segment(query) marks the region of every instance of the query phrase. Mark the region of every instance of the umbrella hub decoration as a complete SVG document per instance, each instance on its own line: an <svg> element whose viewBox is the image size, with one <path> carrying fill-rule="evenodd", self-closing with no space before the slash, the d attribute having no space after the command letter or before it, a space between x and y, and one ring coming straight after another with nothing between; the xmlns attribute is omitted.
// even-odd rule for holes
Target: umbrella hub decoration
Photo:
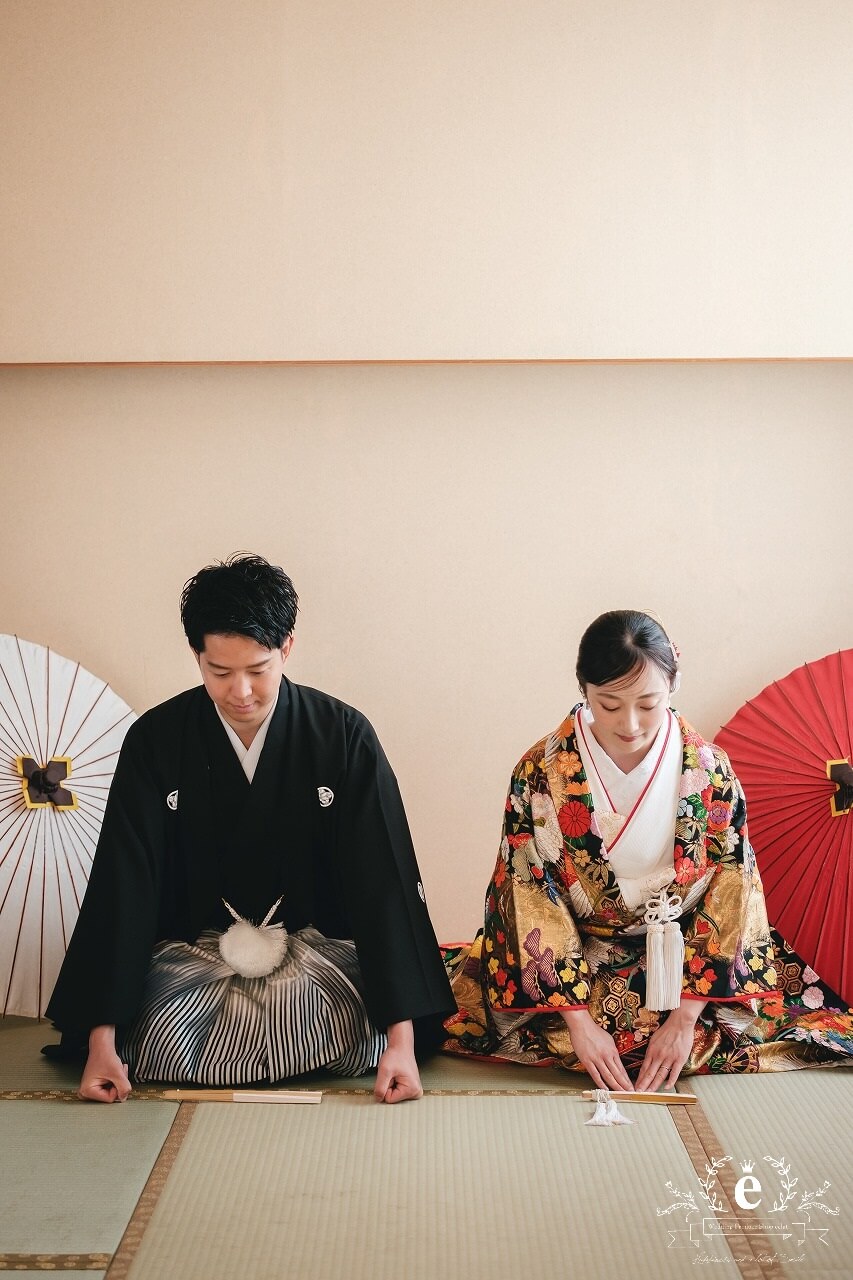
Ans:
<svg viewBox="0 0 853 1280"><path fill-rule="evenodd" d="M68 757L53 757L45 764L38 764L31 756L18 756L14 762L22 778L22 786L26 808L45 807L52 804L56 810L77 809L77 798L72 792L61 785L72 773L72 760Z"/></svg>
<svg viewBox="0 0 853 1280"><path fill-rule="evenodd" d="M106 684L76 663L40 646L9 635L0 635L0 1013L40 1018L48 1001L76 921L87 882L119 749L135 714Z"/></svg>
<svg viewBox="0 0 853 1280"><path fill-rule="evenodd" d="M853 648L802 665L749 700L720 731L716 741L727 752L745 791L750 835L766 894L770 920L799 954L848 1004L853 1003L853 728Z"/></svg>
<svg viewBox="0 0 853 1280"><path fill-rule="evenodd" d="M829 760L827 764L827 777L836 784L836 790L830 798L830 804L832 815L838 817L850 814L853 804L853 769L848 760Z"/></svg>

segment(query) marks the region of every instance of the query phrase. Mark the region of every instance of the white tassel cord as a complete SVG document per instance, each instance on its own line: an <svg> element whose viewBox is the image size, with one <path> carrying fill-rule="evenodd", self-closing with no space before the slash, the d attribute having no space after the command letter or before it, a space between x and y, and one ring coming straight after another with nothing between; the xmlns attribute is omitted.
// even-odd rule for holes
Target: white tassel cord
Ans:
<svg viewBox="0 0 853 1280"><path fill-rule="evenodd" d="M606 1100L609 1095L606 1090L601 1090L597 1089L593 1091L596 1102L596 1108L593 1116L584 1123L589 1126L606 1126L610 1123L606 1117Z"/></svg>
<svg viewBox="0 0 853 1280"><path fill-rule="evenodd" d="M220 936L219 950L223 960L234 973L246 978L265 977L278 968L286 955L288 944L288 935L282 924L269 926L269 922L281 902L281 896L271 908L260 926L256 926L238 915L231 905L223 898L223 903L236 922Z"/></svg>
<svg viewBox="0 0 853 1280"><path fill-rule="evenodd" d="M621 1114L615 1100L607 1089L597 1089L592 1092L596 1102L596 1109L594 1115L584 1123L589 1126L608 1127L615 1125L633 1124L634 1122Z"/></svg>
<svg viewBox="0 0 853 1280"><path fill-rule="evenodd" d="M646 976L646 1008L659 1012L679 1007L683 983L684 940L678 920L682 909L681 899L676 895L669 896L664 888L647 901L644 919L647 925Z"/></svg>

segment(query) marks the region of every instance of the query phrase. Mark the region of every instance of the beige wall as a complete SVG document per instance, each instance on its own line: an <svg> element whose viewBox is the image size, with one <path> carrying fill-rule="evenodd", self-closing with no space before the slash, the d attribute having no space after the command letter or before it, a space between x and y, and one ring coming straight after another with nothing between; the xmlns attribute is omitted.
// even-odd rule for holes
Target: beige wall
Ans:
<svg viewBox="0 0 853 1280"><path fill-rule="evenodd" d="M847 0L437 0L3 0L0 54L0 361L853 356L853 181L853 5Z"/></svg>
<svg viewBox="0 0 853 1280"><path fill-rule="evenodd" d="M851 641L849 586L852 363L412 364L419 360L726 357L853 357L853 188L853 7L845 0L655 0L413 1L203 0L4 0L0 46L0 361L45 367L0 369L0 533L4 555L0 627L79 659L141 710L196 678L177 624L177 598L184 579L206 561L248 547L286 564L304 601L291 672L364 708L376 724L401 778L440 934L470 934L496 848L503 789L512 764L573 702L573 651L583 626L602 609L629 604L657 611L684 651L683 707L709 735L770 678ZM93 366L95 362L246 361L247 365ZM259 365L263 361L410 361L399 365Z"/></svg>
<svg viewBox="0 0 853 1280"><path fill-rule="evenodd" d="M555 725L575 699L574 654L582 627L604 608L628 606L654 610L682 649L684 678L678 705L709 736L752 694L799 663L853 643L849 580L852 365L803 363L516 366L0 369L2 593L0 631L13 632L80 660L140 710L194 682L196 673L180 632L176 606L182 582L201 565L238 549L255 549L287 566L303 601L290 674L360 706L374 722L401 779L438 931L446 940L469 935L480 917L482 893L492 867L508 773L523 750Z"/></svg>

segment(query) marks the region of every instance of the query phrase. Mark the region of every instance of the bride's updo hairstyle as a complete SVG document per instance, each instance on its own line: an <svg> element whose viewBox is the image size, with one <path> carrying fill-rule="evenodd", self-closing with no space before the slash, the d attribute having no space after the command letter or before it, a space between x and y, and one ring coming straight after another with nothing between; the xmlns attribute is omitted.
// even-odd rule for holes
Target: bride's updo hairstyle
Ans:
<svg viewBox="0 0 853 1280"><path fill-rule="evenodd" d="M579 685L585 696L587 684L601 686L622 679L641 667L650 663L657 667L666 678L672 691L675 684L678 668L676 653L668 637L658 622L643 612L628 610L614 610L603 614L593 621L582 636L579 647L576 670Z"/></svg>

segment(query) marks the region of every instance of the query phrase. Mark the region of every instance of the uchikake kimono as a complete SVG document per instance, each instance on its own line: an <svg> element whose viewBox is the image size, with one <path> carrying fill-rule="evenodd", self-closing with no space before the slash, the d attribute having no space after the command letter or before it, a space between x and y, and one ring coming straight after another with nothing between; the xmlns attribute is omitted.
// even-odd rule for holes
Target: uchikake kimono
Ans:
<svg viewBox="0 0 853 1280"><path fill-rule="evenodd" d="M398 785L373 729L361 713L327 695L284 679L251 784L204 687L185 692L144 714L128 731L112 784L87 892L47 1013L59 1028L78 1041L95 1025L114 1024L136 1079L195 1079L203 1083L246 1083L325 1066L352 1074L376 1066L388 1024L411 1019L425 1042L441 1031L441 1021L454 1007L428 911ZM224 902L258 925L281 897L273 919L290 933L287 961L270 977L239 978L225 965L216 944L221 931L233 924Z"/></svg>
<svg viewBox="0 0 853 1280"><path fill-rule="evenodd" d="M585 1008L612 1036L628 1071L638 1070L650 1037L668 1014L647 1006L646 902L628 907L607 854L576 732L583 733L583 712L577 706L557 730L528 751L514 770L506 803L500 852L486 898L485 925L470 948L448 949L445 956L459 1012L447 1022L446 1051L581 1070L561 1009ZM682 718L672 716L681 738L681 783L672 813L673 851L664 896L677 904L684 948L681 996L708 1002L698 1020L685 1073L751 1072L813 1066L853 1065L853 1013L769 926L760 878L748 838L744 795L723 750L703 740Z"/></svg>

